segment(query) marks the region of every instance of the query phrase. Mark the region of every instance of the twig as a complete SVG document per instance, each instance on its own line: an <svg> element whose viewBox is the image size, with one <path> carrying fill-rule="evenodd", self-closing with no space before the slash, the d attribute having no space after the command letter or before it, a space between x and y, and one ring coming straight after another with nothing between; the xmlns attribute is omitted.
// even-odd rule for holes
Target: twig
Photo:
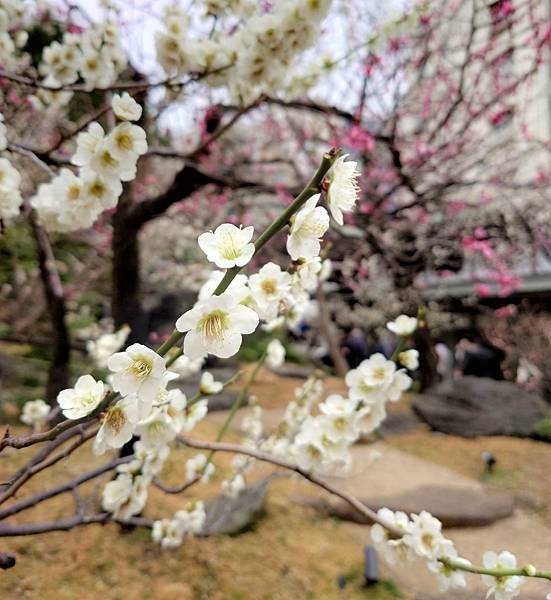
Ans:
<svg viewBox="0 0 551 600"><path fill-rule="evenodd" d="M377 513L369 508L354 496L346 492L340 490L314 474L301 468L295 464L284 460L264 452L241 446L237 444L233 444L218 442L211 442L193 439L185 436L179 436L177 440L189 447L206 450L226 452L246 455L261 461L273 464L291 471L293 471L312 483L347 502L371 522L381 524L392 536L401 537L403 533L377 515Z"/></svg>

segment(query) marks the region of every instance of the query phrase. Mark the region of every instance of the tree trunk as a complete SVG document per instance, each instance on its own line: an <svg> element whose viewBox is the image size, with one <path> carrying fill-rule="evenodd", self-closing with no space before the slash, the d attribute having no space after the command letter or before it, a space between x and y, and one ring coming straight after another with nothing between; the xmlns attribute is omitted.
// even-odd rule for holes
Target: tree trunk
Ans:
<svg viewBox="0 0 551 600"><path fill-rule="evenodd" d="M113 230L112 249L113 255L112 278L112 315L117 329L127 324L131 330L128 343L138 342L145 343L148 336L147 317L141 304L140 261L139 242L138 238L140 226L132 220L127 217L129 203L123 196L115 213L112 220Z"/></svg>
<svg viewBox="0 0 551 600"><path fill-rule="evenodd" d="M433 341L426 320L420 317L418 329L414 332L414 344L419 353L419 369L421 388L425 389L439 382L439 376L437 368L438 358L434 349Z"/></svg>
<svg viewBox="0 0 551 600"><path fill-rule="evenodd" d="M347 362L341 351L339 340L339 334L332 321L330 311L325 296L322 284L320 284L317 289L316 296L319 308L319 319L320 333L327 346L328 351L334 366L336 375L340 377L344 378L349 369Z"/></svg>
<svg viewBox="0 0 551 600"><path fill-rule="evenodd" d="M36 244L40 273L50 317L52 332L52 354L46 389L46 399L50 405L54 405L59 392L69 387L70 345L69 333L66 323L66 311L64 294L60 279L55 264L55 258L47 234L37 221L34 212L30 210L29 218Z"/></svg>

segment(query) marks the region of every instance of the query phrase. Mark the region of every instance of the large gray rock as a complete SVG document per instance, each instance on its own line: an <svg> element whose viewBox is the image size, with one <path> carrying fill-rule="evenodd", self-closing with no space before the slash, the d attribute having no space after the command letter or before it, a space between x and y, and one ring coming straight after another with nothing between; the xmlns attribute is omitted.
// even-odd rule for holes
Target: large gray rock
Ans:
<svg viewBox="0 0 551 600"><path fill-rule="evenodd" d="M408 514L413 513L419 513L424 510L428 511L442 522L445 527L471 527L487 525L511 515L514 509L515 502L513 496L507 493L487 490L480 491L469 488L436 486L429 485L419 487L405 493L393 496L369 498L364 500L365 504L375 511L385 507L395 511L402 511ZM344 501L330 501L323 499L308 503L329 515L363 524L369 522L364 516Z"/></svg>
<svg viewBox="0 0 551 600"><path fill-rule="evenodd" d="M234 535L249 529L263 513L267 488L270 479L266 478L246 487L235 499L220 495L208 502L205 509L206 515L205 523L201 532L201 536L224 535Z"/></svg>
<svg viewBox="0 0 551 600"><path fill-rule="evenodd" d="M544 417L549 407L539 396L525 391L512 383L484 378L467 376L441 383L415 398L412 404L413 409L418 416L435 430L445 433L466 437L473 437L487 435L505 435L521 437L529 437L534 435L534 424Z"/></svg>

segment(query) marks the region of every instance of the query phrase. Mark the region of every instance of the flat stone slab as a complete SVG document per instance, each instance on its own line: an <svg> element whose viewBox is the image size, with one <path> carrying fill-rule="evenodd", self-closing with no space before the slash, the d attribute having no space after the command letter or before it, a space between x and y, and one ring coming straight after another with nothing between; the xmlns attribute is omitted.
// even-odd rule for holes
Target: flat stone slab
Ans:
<svg viewBox="0 0 551 600"><path fill-rule="evenodd" d="M533 437L535 424L545 416L549 407L538 395L527 392L514 384L509 382L469 376L442 383L417 396L413 401L412 406L416 414L434 430L463 437L471 437L495 435L506 435L520 437Z"/></svg>
<svg viewBox="0 0 551 600"><path fill-rule="evenodd" d="M376 511L383 507L396 511L402 511L408 514L417 513L426 510L441 521L444 527L478 527L488 525L510 516L513 512L515 503L512 495L506 493L485 490L480 491L467 488L435 486L425 485L398 495L363 499L364 503ZM368 524L368 520L351 506L343 501L320 499L308 503L329 515L354 522Z"/></svg>

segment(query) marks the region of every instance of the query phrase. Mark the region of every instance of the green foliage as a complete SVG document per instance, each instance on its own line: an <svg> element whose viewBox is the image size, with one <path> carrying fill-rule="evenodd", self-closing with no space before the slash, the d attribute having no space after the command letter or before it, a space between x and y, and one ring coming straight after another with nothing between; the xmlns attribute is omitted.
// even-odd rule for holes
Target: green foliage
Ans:
<svg viewBox="0 0 551 600"><path fill-rule="evenodd" d="M10 283L17 268L27 272L33 270L36 266L36 253L34 243L29 229L25 224L19 223L15 223L6 229L0 237L0 285L6 283Z"/></svg>
<svg viewBox="0 0 551 600"><path fill-rule="evenodd" d="M403 597L395 583L390 580L382 580L374 584L364 588L364 574L362 565L356 565L341 575L346 582L345 591L350 587L362 589L364 597L368 600L389 600Z"/></svg>
<svg viewBox="0 0 551 600"><path fill-rule="evenodd" d="M534 433L535 437L542 440L551 442L551 413L548 413L545 417L537 422L534 427Z"/></svg>

